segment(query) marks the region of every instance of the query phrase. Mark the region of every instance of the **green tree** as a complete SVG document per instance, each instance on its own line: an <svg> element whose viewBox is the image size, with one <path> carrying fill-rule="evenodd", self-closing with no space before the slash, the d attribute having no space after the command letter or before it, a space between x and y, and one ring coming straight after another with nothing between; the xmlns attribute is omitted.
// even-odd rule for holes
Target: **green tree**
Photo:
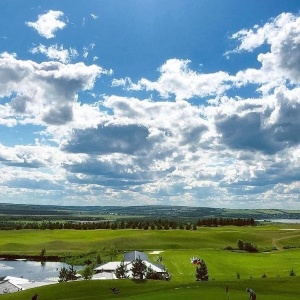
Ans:
<svg viewBox="0 0 300 300"><path fill-rule="evenodd" d="M116 246L112 244L108 251L108 254L110 257L111 262L113 259L117 257L118 252Z"/></svg>
<svg viewBox="0 0 300 300"><path fill-rule="evenodd" d="M93 268L94 270L94 266L92 264L87 266L83 269L82 275L85 280L90 280L92 277L94 272Z"/></svg>
<svg viewBox="0 0 300 300"><path fill-rule="evenodd" d="M62 267L59 273L59 280L57 281L62 282L66 282L67 280L67 270L68 272L67 268L63 267Z"/></svg>
<svg viewBox="0 0 300 300"><path fill-rule="evenodd" d="M208 274L208 270L205 262L203 261L205 260L200 260L200 262L199 266L196 267L196 280L199 281L208 281L209 276Z"/></svg>
<svg viewBox="0 0 300 300"><path fill-rule="evenodd" d="M146 278L148 279L157 280L161 280L163 279L161 274L158 273L153 270L153 267L152 269L150 265L147 269Z"/></svg>
<svg viewBox="0 0 300 300"><path fill-rule="evenodd" d="M44 247L41 251L40 255L42 258L45 257L46 253L46 249Z"/></svg>
<svg viewBox="0 0 300 300"><path fill-rule="evenodd" d="M244 248L244 242L243 241L239 239L237 245L238 243L238 248L239 250L243 250Z"/></svg>
<svg viewBox="0 0 300 300"><path fill-rule="evenodd" d="M97 264L101 264L103 261L100 253L98 252L97 251L96 262Z"/></svg>
<svg viewBox="0 0 300 300"><path fill-rule="evenodd" d="M69 266L69 269L62 267L59 273L59 282L64 282L72 280L76 280L77 279L76 274L76 270L75 270L73 265Z"/></svg>
<svg viewBox="0 0 300 300"><path fill-rule="evenodd" d="M144 263L139 257L132 262L132 266L131 270L133 278L136 279L143 280L146 275L147 271L147 267L145 263Z"/></svg>
<svg viewBox="0 0 300 300"><path fill-rule="evenodd" d="M116 268L115 274L118 279L123 279L128 278L127 272L128 274L129 270L127 270L127 266L125 264L123 260L120 264L120 266Z"/></svg>

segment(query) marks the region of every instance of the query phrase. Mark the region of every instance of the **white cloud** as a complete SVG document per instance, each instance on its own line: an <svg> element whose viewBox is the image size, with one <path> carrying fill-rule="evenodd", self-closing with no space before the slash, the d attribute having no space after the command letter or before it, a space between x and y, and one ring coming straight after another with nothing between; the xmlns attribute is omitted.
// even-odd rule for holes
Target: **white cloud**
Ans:
<svg viewBox="0 0 300 300"><path fill-rule="evenodd" d="M43 131L38 133L44 138L45 144L9 147L0 144L0 194L15 194L23 190L31 196L35 189L40 196L48 193L48 199L55 197L64 201L82 201L98 204L99 193L103 201L114 199L112 204L160 203L217 206L271 206L295 205L299 199L300 164L299 137L300 126L299 47L300 42L299 17L289 14L283 14L264 25L242 30L231 36L240 43L233 53L256 51L261 67L242 70L233 75L223 71L212 73L200 73L191 69L189 60L169 59L160 68L157 80L142 78L135 83L128 77L112 80L112 87L123 87L131 93L135 91L158 92L160 99L142 99L110 95L100 96L94 84L98 77L104 74L110 75L113 71L103 69L97 65L67 64L76 51L55 45L48 47L41 45L31 50L61 62L50 61L39 64L33 61L17 59L15 55L3 52L0 56L0 98L5 100L0 106L0 123L11 126L33 123L44 126ZM239 87L247 89L251 84L260 91L255 98L228 95L239 94ZM195 97L211 97L210 101L200 100L197 105L187 101ZM93 92L93 97L87 96L92 103L84 103L84 90ZM84 49L86 59L95 45L91 44ZM166 101L162 98L173 98L177 101ZM270 50L259 47L266 44ZM59 145L50 147L47 143Z"/></svg>
<svg viewBox="0 0 300 300"><path fill-rule="evenodd" d="M262 26L255 25L251 30L244 29L232 35L232 39L237 40L240 44L235 50L227 52L227 54L245 51L251 52L264 44L269 45L271 52L263 53L259 53L257 57L262 66L260 69L249 69L238 72L236 78L237 84L244 84L252 83L260 85L259 90L265 94L270 92L277 86L285 84L285 80L293 84L300 84L300 17L289 13L284 13Z"/></svg>
<svg viewBox="0 0 300 300"><path fill-rule="evenodd" d="M35 22L26 22L26 25L35 29L42 36L48 39L56 37L55 36L55 32L60 29L63 29L66 25L66 23L60 19L64 16L64 13L60 11L56 11L50 10L45 14L41 15L38 16L38 20Z"/></svg>
<svg viewBox="0 0 300 300"><path fill-rule="evenodd" d="M62 62L63 63L68 63L74 58L78 56L78 54L77 50L73 48L65 49L64 48L62 44L59 48L57 44L49 46L48 48L44 45L40 44L40 45L29 50L32 54L41 53L47 56L47 58L51 59L52 60L57 60Z"/></svg>
<svg viewBox="0 0 300 300"><path fill-rule="evenodd" d="M94 20L99 18L100 17L94 14L91 14L91 16Z"/></svg>
<svg viewBox="0 0 300 300"><path fill-rule="evenodd" d="M11 110L9 117L15 114L22 118L28 117L32 118L32 122L36 123L63 124L73 119L73 106L77 99L77 93L81 91L92 89L97 78L103 74L110 74L110 71L105 70L96 65L88 66L82 63L70 64L64 64L52 61L39 64L29 60L25 61L19 60L13 55L3 52L0 56L0 75L2 79L2 84L0 87L0 98L7 97L11 98L9 103L4 105L5 107L10 106ZM4 111L3 106L0 111ZM8 109L4 110L8 113Z"/></svg>
<svg viewBox="0 0 300 300"><path fill-rule="evenodd" d="M231 87L227 84L231 81L229 74L221 71L216 73L204 74L193 71L188 67L190 60L169 59L159 68L160 76L157 81L153 81L143 78L136 83L138 84L133 84L129 78L119 79L115 79L113 82L113 86L117 86L124 85L129 90L140 90L144 89L147 91L157 91L163 98L167 98L174 94L176 99L185 99L187 100L193 97L202 97L221 94Z"/></svg>

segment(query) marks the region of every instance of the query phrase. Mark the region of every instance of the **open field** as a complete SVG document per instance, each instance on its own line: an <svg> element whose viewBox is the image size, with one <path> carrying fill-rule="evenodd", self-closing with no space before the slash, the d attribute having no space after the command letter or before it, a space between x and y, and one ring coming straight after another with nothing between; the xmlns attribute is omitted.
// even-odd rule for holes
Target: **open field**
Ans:
<svg viewBox="0 0 300 300"><path fill-rule="evenodd" d="M149 253L155 250L164 251L159 254L149 254L149 258L154 261L160 256L172 277L171 282L151 281L138 285L129 280L113 281L89 281L61 284L36 289L42 299L106 299L116 298L127 299L228 299L223 288L228 284L230 288L230 299L247 299L245 288L249 286L258 292L260 299L299 299L300 289L300 231L300 225L272 224L255 227L235 227L231 226L214 228L202 227L195 230L91 230L87 231L69 230L27 230L1 231L0 253L39 254L42 248L47 249L47 254L60 255L85 253L114 245L122 253L127 250L140 250ZM204 259L208 267L209 275L209 282L203 283L195 282L195 267L189 260L194 256ZM238 239L256 244L261 252L257 253L251 253L223 250L227 245L236 248ZM35 290L31 290L12 295L2 296L3 300L10 299L29 299ZM118 295L112 295L109 286L117 286L122 292ZM292 268L296 272L297 277L290 277L289 273ZM260 278L264 273L268 278ZM288 246L295 248L284 249ZM237 273L241 275L237 280ZM275 246L279 250L273 250Z"/></svg>
<svg viewBox="0 0 300 300"><path fill-rule="evenodd" d="M43 247L47 250L47 254L60 255L67 253L75 254L85 252L96 251L100 249L104 246L116 245L117 249L122 251L139 249L142 250L202 250L206 249L211 250L220 250L228 246L236 247L238 239L250 242L257 245L260 250L269 249L275 246L280 250L283 246L291 246L300 247L300 225L294 224L290 225L278 224L253 227L237 227L231 226L212 228L202 227L197 230L140 230L136 229L116 230L25 230L1 231L0 248L0 253L38 254Z"/></svg>

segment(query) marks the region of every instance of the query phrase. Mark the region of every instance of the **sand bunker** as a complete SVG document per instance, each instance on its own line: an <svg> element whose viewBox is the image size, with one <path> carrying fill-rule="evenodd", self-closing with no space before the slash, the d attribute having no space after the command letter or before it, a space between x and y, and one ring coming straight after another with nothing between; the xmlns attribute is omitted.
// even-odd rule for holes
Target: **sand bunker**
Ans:
<svg viewBox="0 0 300 300"><path fill-rule="evenodd" d="M153 251L147 254L152 254L156 255L161 253L165 251Z"/></svg>
<svg viewBox="0 0 300 300"><path fill-rule="evenodd" d="M300 229L291 228L287 228L289 229L280 229L278 230L291 231L296 231Z"/></svg>

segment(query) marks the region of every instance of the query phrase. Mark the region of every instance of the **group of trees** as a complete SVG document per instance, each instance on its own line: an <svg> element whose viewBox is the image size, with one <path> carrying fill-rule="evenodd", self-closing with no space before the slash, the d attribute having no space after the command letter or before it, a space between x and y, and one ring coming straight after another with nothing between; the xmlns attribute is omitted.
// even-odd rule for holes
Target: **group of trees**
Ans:
<svg viewBox="0 0 300 300"><path fill-rule="evenodd" d="M4 221L0 222L0 230L15 230L28 229L47 230L45 229L54 230L66 229L83 230L108 229L116 230L119 229L123 229L166 230L173 229L192 230L196 230L198 226L207 226L211 227L216 226L226 226L230 225L237 226L254 226L255 222L253 218L248 219L234 218L210 218L206 219L199 219L196 224L185 222L164 219L144 220L138 219L122 221L110 221L88 222L50 222L52 221L44 222L14 222Z"/></svg>
<svg viewBox="0 0 300 300"><path fill-rule="evenodd" d="M244 242L243 240L239 239L237 243L239 251L240 250L242 250L253 253L258 252L258 250L257 246L249 242Z"/></svg>
<svg viewBox="0 0 300 300"><path fill-rule="evenodd" d="M119 267L116 269L115 274L117 278L122 279L128 278L128 272L131 271L133 280L142 280L147 279L160 280L169 278L168 276L164 277L156 272L150 267L147 267L147 266L139 257L132 262L132 266L130 270L127 269L127 265L122 261Z"/></svg>
<svg viewBox="0 0 300 300"><path fill-rule="evenodd" d="M255 220L252 218L207 218L205 219L199 219L197 223L197 226L206 226L210 227L223 226L227 226L231 225L236 226L255 226Z"/></svg>
<svg viewBox="0 0 300 300"><path fill-rule="evenodd" d="M66 282L71 280L75 280L77 279L76 274L76 270L75 270L73 265L70 265L68 269L64 267L62 267L59 273L59 282Z"/></svg>

